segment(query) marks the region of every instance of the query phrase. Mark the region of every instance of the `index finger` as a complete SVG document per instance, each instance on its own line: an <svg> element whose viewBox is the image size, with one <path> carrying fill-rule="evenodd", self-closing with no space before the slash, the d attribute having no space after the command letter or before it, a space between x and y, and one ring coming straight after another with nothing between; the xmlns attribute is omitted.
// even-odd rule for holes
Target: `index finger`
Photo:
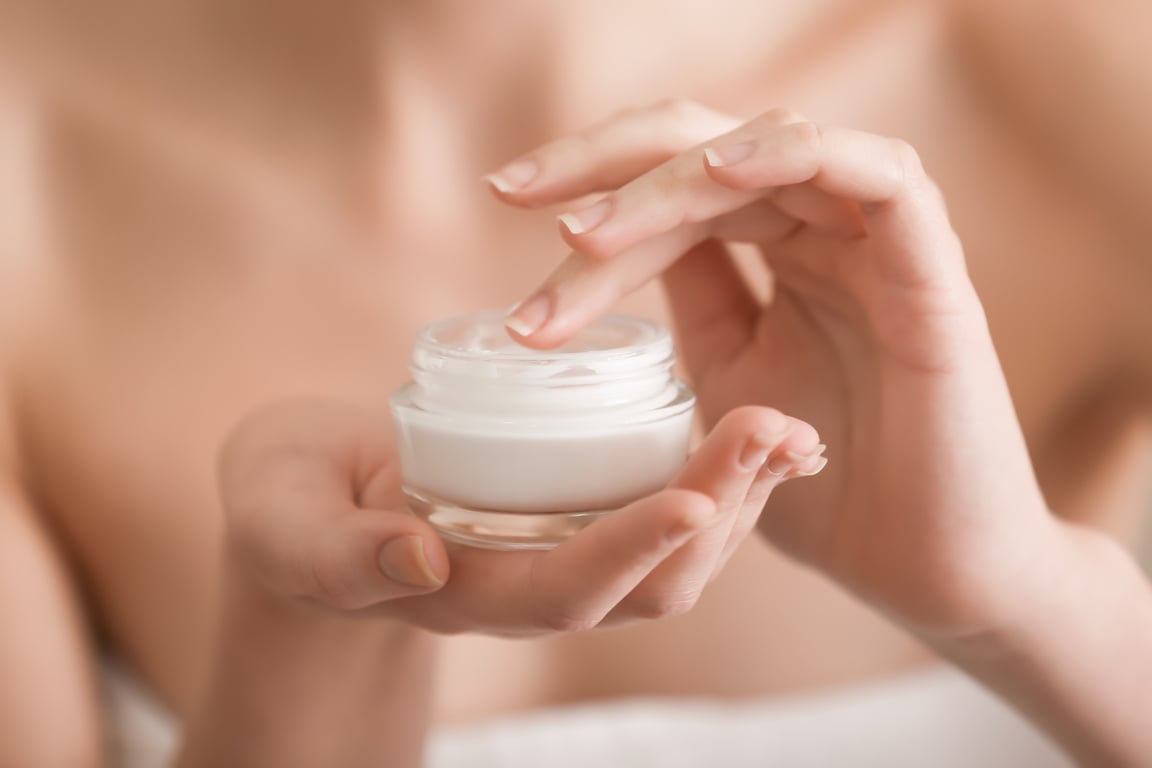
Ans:
<svg viewBox="0 0 1152 768"><path fill-rule="evenodd" d="M928 176L916 150L905 141L852 129L801 122L748 139L732 138L703 150L705 171L715 181L732 190L761 191L806 184L826 194L858 204L867 235L882 240L887 247L878 252L889 277L904 283L925 284L949 275L964 263L940 193Z"/></svg>
<svg viewBox="0 0 1152 768"><path fill-rule="evenodd" d="M562 342L622 297L660 274L707 238L732 236L770 242L792 235L803 222L781 212L771 201L774 195L805 188L858 208L866 227L862 236L875 239L880 246L869 251L880 273L902 287L944 286L964 276L963 255L939 196L910 147L904 142L848 129L822 128L803 122L782 124L774 113L741 127L713 145L681 156L620 189L600 203L594 227L568 227L565 238L576 250L532 297L514 310L507 325L529 346L548 347ZM848 240L862 237L858 231L843 236Z"/></svg>

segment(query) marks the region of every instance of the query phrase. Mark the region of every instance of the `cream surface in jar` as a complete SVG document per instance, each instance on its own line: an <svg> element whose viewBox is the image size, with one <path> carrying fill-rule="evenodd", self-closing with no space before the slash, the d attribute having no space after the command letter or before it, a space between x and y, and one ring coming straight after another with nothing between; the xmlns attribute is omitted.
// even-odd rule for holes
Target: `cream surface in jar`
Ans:
<svg viewBox="0 0 1152 768"><path fill-rule="evenodd" d="M600 516L666 486L687 458L695 396L672 372L675 358L671 334L660 325L638 318L611 314L596 321L559 348L542 351L522 347L506 335L503 312L487 312L447 320L425 327L417 336L411 359L412 380L391 397L405 490L413 510L428 519L447 539L491 548L548 548Z"/></svg>

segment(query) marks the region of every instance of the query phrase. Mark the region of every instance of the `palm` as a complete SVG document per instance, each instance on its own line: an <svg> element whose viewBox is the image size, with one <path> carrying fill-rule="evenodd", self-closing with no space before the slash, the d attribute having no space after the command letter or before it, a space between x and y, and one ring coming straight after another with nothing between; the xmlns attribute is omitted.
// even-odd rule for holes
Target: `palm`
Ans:
<svg viewBox="0 0 1152 768"><path fill-rule="evenodd" d="M1001 394L998 369L981 369L995 359L977 308L929 286L915 292L894 284L877 270L873 249L887 247L869 238L844 240L814 232L801 232L787 241L763 246L775 279L774 300L754 317L753 329L739 353L706 370L693 370L704 417L710 420L741 404L758 403L774 406L813 423L829 445L834 459L818 481L780 488L770 501L759 527L773 542L791 554L835 574L851 574L851 582L867 596L926 622L939 620L933 614L954 609L940 603L941 582L958 582L956 570L989 556L971 551L985 541L984 528L997 522L971 513L982 505L971 479L988 461L967 448L973 443L960 437L989 409L1011 409L1007 401L993 402ZM973 525L958 530L947 522L963 518Z"/></svg>

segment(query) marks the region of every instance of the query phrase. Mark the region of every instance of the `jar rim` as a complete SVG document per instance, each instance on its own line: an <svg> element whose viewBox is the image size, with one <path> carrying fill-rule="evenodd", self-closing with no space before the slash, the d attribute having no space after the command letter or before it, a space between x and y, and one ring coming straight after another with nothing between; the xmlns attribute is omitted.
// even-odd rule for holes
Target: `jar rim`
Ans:
<svg viewBox="0 0 1152 768"><path fill-rule="evenodd" d="M553 349L539 350L522 346L506 333L504 322L507 313L498 309L451 317L428 325L419 331L413 349L411 365L415 369L427 369L424 359L430 356L457 361L495 362L531 366L555 364L575 365L594 360L599 367L635 369L669 364L674 353L671 335L666 328L650 320L623 314L604 315L577 332L570 341Z"/></svg>
<svg viewBox="0 0 1152 768"><path fill-rule="evenodd" d="M608 315L597 319L575 334L571 342L552 350L537 350L522 346L509 335L504 327L505 312L488 311L451 318L423 328L414 344L410 366L414 386L410 399L420 409L450 413L480 412L509 415L519 420L526 414L588 414L594 412L621 418L627 414L659 409L677 399L677 385L672 370L676 358L670 333L663 326L645 319L624 315Z"/></svg>

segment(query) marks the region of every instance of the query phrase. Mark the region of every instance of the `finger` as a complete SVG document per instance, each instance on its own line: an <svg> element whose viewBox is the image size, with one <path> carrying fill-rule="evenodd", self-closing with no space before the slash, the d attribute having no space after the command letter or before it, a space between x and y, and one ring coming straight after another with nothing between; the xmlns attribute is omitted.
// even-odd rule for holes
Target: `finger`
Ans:
<svg viewBox="0 0 1152 768"><path fill-rule="evenodd" d="M451 547L452 577L433 600L401 600L387 604L386 610L397 610L420 625L446 634L463 630L512 635L531 635L557 631L573 631L592 627L648 573L714 517L715 506L707 497L689 492L665 490L634 503L603 518L548 552L496 552L468 547Z"/></svg>
<svg viewBox="0 0 1152 768"><path fill-rule="evenodd" d="M754 138L727 137L704 151L708 176L730 189L747 192L806 184L828 195L858 204L865 230L890 246L879 250L891 278L909 284L924 284L963 266L963 260L940 195L927 176L915 150L905 142L860 131L803 122L780 127L765 121L766 128Z"/></svg>
<svg viewBox="0 0 1152 768"><path fill-rule="evenodd" d="M623 210L612 210L610 221L588 233L567 238L578 248L545 282L543 286L509 315L507 326L527 347L546 348L558 345L621 298L671 266L682 255L711 237L741 240L775 241L795 233L798 221L761 197L764 193L726 190L708 177L698 153L679 157L614 193L612 201ZM765 118L785 124L796 116L781 111ZM731 135L748 130L745 125Z"/></svg>
<svg viewBox="0 0 1152 768"><path fill-rule="evenodd" d="M308 555L312 586L310 597L326 605L342 610L357 610L386 601L434 591L442 587L448 576L448 558L440 539L427 524L404 511L356 510L334 520L318 533L314 546Z"/></svg>
<svg viewBox="0 0 1152 768"><path fill-rule="evenodd" d="M681 257L710 239L745 239L731 236L738 233L750 240L773 240L785 237L796 230L797 222L772 206L751 205L717 221L684 225L637 244L612 259L603 259L576 252L569 255L534 294L515 308L504 322L520 343L533 348L544 349L560 345L587 324L613 306L621 298L636 290L667 270Z"/></svg>
<svg viewBox="0 0 1152 768"><path fill-rule="evenodd" d="M827 459L823 457L825 446L818 443L817 433L811 426L798 421L790 439L776 449L759 471L742 504L739 514L717 563L714 575L724 568L738 547L755 527L771 494L781 483L794 478L816 475L826 465Z"/></svg>
<svg viewBox="0 0 1152 768"><path fill-rule="evenodd" d="M295 401L260 410L244 421L230 436L221 453L220 487L228 522L228 545L238 562L280 597L310 599L339 609L355 609L374 602L436 589L447 576L447 558L438 538L427 524L407 513L397 501L395 467L386 448L386 429L378 429L373 414L337 403ZM387 503L373 510L364 507Z"/></svg>
<svg viewBox="0 0 1152 768"><path fill-rule="evenodd" d="M536 558L531 572L532 623L544 629L567 631L594 627L656 567L716 519L717 509L714 499L694 491L669 489L645 498L601 519L555 549Z"/></svg>
<svg viewBox="0 0 1152 768"><path fill-rule="evenodd" d="M561 235L574 250L597 258L608 259L636 244L682 226L707 222L744 207L765 196L763 189L739 188L719 184L705 172L702 147L694 147L639 176L605 197L583 208L561 214L559 218ZM744 124L711 141L710 145L753 141L758 134L770 129L785 130L800 117L788 110L773 110L752 123Z"/></svg>
<svg viewBox="0 0 1152 768"><path fill-rule="evenodd" d="M737 352L747 346L761 307L723 244L714 240L707 240L688 252L663 273L663 283L668 297L681 356L689 371L695 373L715 369L719 363L733 359Z"/></svg>
<svg viewBox="0 0 1152 768"><path fill-rule="evenodd" d="M836 197L808 184L797 184L773 189L770 194L771 203L781 212L801 225L843 238L859 237L866 234L859 207L851 201Z"/></svg>
<svg viewBox="0 0 1152 768"><path fill-rule="evenodd" d="M505 320L506 327L520 343L531 348L546 349L561 344L590 322L613 306L620 298L639 288L672 264L680 256L709 239L710 233L706 227L676 229L658 238L638 244L627 254L611 260L598 259L578 252L570 254L533 295L515 308Z"/></svg>
<svg viewBox="0 0 1152 768"><path fill-rule="evenodd" d="M854 229L879 239L883 247L872 249L879 275L901 286L940 288L964 284L964 257L937 190L925 174L916 155L904 142L846 129L817 127L807 122L783 123L777 115L768 114L727 134L703 152L707 163L690 151L630 183L585 212L578 211L562 217L567 224L566 239L576 251L538 293L511 314L510 325L530 347L556 346L626 293L648 281L701 241L726 235L721 229L738 219L747 228L749 212L756 212L764 243L793 234L798 223L831 227L832 231L856 237ZM789 213L774 202L767 211L764 203L780 196ZM596 260L621 262L612 266L596 266ZM798 190L806 184L820 195Z"/></svg>
<svg viewBox="0 0 1152 768"><path fill-rule="evenodd" d="M341 610L355 610L380 601L436 590L447 579L447 556L439 539L428 525L405 511L360 509L355 506L348 480L325 465L303 459L280 461L278 471L263 479L252 478L249 482L264 485L253 507L233 509L229 519L230 544L241 551L241 558L272 591L284 597L307 599Z"/></svg>
<svg viewBox="0 0 1152 768"><path fill-rule="evenodd" d="M627 111L590 127L578 134L549 143L510 163L487 178L495 194L506 202L523 206L545 205L619 187L689 148L732 129L739 121L687 100L669 100L646 108Z"/></svg>
<svg viewBox="0 0 1152 768"><path fill-rule="evenodd" d="M703 492L723 494L723 500L718 503L725 521L698 536L659 567L616 611L621 614L638 609L645 615L661 615L668 612L668 595L680 595L670 602L686 609L699 596L704 584L711 581L726 564L732 553L752 530L771 490L786 479L793 467L800 463L806 466L812 454L823 452L816 431L810 425L769 408L746 406L726 414L709 438L729 433L713 443L714 460L709 467L706 463L689 464L675 482ZM726 462L731 467L733 438L747 437L735 462L742 468L751 468L748 476L735 483L725 480L720 470ZM706 542L705 535L715 534ZM708 447L707 440L701 451Z"/></svg>
<svg viewBox="0 0 1152 768"><path fill-rule="evenodd" d="M768 458L786 442L795 425L792 419L770 408L747 406L732 410L722 418L669 486L704 494L713 500L717 509L716 521L659 564L613 612L613 621L641 618L657 618L684 612L693 606L710 578L753 480Z"/></svg>

